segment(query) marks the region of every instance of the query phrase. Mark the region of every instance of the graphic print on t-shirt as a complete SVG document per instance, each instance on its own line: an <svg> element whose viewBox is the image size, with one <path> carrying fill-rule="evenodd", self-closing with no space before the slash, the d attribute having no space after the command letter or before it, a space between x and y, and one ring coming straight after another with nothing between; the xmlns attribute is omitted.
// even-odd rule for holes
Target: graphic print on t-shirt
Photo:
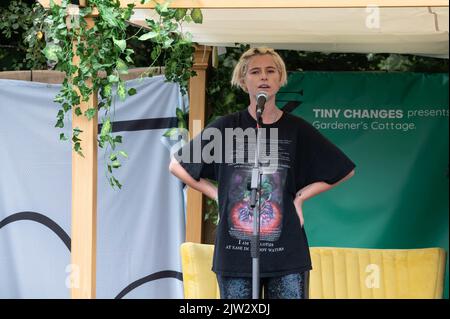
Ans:
<svg viewBox="0 0 450 319"><path fill-rule="evenodd" d="M260 239L263 241L278 241L282 230L283 206L283 195L282 191L285 181L286 173L286 169L279 169L274 174L262 174L260 209ZM250 196L251 192L249 189L251 178L251 170L241 169L235 171L231 178L229 192L229 213L228 217L229 233L231 237L242 240L250 240L253 230L253 210L250 205Z"/></svg>

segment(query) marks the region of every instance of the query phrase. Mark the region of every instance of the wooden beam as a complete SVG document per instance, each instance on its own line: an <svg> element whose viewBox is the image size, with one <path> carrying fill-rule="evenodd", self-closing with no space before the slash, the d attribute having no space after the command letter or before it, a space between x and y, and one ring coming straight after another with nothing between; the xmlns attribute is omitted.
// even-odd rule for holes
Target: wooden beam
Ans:
<svg viewBox="0 0 450 319"><path fill-rule="evenodd" d="M50 1L52 0L36 0L45 8L49 8L50 6ZM80 7L85 7L87 3L88 0L78 0L79 6ZM62 0L53 0L54 3L58 5L61 5ZM70 1L69 2L70 4Z"/></svg>
<svg viewBox="0 0 450 319"><path fill-rule="evenodd" d="M35 82L47 83L56 84L62 84L65 77L65 73L63 72L51 70L32 70L31 73L32 81Z"/></svg>
<svg viewBox="0 0 450 319"><path fill-rule="evenodd" d="M36 0L45 8L50 8L50 0ZM87 3L88 0L78 0L79 2L78 8L82 8L86 7ZM91 11L91 16L98 16L99 13L97 8L93 8L92 13ZM61 0L53 0L54 3L58 5L61 5ZM125 3L122 7L126 8L127 7Z"/></svg>
<svg viewBox="0 0 450 319"><path fill-rule="evenodd" d="M6 79L28 81L45 83L58 84L62 84L65 77L65 73L60 71L50 70L29 70L25 71L0 71L0 79ZM119 77L124 81L128 81L134 79L140 78L145 73L149 71L147 67L143 67L139 68L128 69L128 74L120 74ZM159 75L164 74L164 67L151 67L150 71L152 75ZM106 72L99 72L99 77L106 77Z"/></svg>
<svg viewBox="0 0 450 319"><path fill-rule="evenodd" d="M171 8L191 8L212 9L265 8L352 8L372 6L387 7L449 7L449 0L347 0L343 1L337 0L173 0L170 5ZM140 4L140 0L121 0L121 7L127 7L128 4L134 3L136 8L144 8L148 9L156 7L152 1L146 4ZM49 7L50 0L38 0L45 7ZM55 3L60 3L62 0L54 0ZM158 0L160 3L164 0Z"/></svg>
<svg viewBox="0 0 450 319"><path fill-rule="evenodd" d="M27 71L4 71L0 72L0 79L20 80L23 81L31 81L31 71L29 70L25 70Z"/></svg>
<svg viewBox="0 0 450 319"><path fill-rule="evenodd" d="M72 150L72 196L71 255L72 271L75 273L73 278L77 278L77 282L72 281L71 294L73 299L91 299L96 297L96 238L97 216L97 140L98 122L97 115L89 121L85 115L76 116L74 111L77 106L73 106L72 119L72 128L78 128L83 131L80 135L83 157ZM82 102L79 106L83 114L89 108L97 108L97 92L93 92L87 102ZM92 17L87 17L86 20L89 27L93 27L94 21ZM79 63L79 57L74 56L73 63ZM75 41L72 46L75 52L77 43Z"/></svg>
<svg viewBox="0 0 450 319"><path fill-rule="evenodd" d="M225 8L227 9L250 8L341 8L364 7L376 5L380 7L410 7L449 6L448 0L347 0L343 1L335 0L174 0L169 7L174 8L192 8L215 9ZM151 8L155 6L151 3L139 6L139 8ZM127 3L134 2L130 0L121 0L121 5L126 6Z"/></svg>
<svg viewBox="0 0 450 319"><path fill-rule="evenodd" d="M193 69L196 71L197 75L191 78L189 84L189 128L190 138L192 138L199 133L204 127L206 118L205 107L206 68L207 69L212 48L205 46L197 46L194 58L195 63ZM191 188L188 188L187 195L187 211L186 234L186 241L199 243L203 243L204 199L203 194Z"/></svg>

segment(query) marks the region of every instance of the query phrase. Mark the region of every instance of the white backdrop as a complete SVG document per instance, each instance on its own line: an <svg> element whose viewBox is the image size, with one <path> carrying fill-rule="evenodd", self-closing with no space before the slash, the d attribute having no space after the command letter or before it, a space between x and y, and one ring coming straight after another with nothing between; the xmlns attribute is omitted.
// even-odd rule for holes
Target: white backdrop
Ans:
<svg viewBox="0 0 450 319"><path fill-rule="evenodd" d="M181 98L178 85L164 82L163 75L148 79L128 81L126 86L137 88L138 94L128 98L125 103L117 102L113 127L123 138L123 144L118 146L129 154L129 159L122 160L122 166L115 174L123 185L122 190L113 190L105 178L104 152L99 148L98 185L97 258L97 298L183 298L179 245L184 241L185 222L182 184L167 171L170 158L168 139L161 136L170 127L176 126L175 107L184 108L186 99ZM71 177L71 147L69 142L58 141L60 130L54 127L58 105L52 101L59 90L59 85L6 80L0 80L0 298L70 298L70 290L66 284L70 269ZM67 121L66 127L72 127Z"/></svg>

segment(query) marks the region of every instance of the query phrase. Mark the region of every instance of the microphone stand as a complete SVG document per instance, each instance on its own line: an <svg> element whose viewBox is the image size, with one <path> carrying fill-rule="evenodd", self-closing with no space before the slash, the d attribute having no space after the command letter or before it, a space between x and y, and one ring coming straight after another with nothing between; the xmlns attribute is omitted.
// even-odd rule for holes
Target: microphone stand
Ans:
<svg viewBox="0 0 450 319"><path fill-rule="evenodd" d="M260 129L262 126L262 112L257 111L256 114L257 118L256 135L256 144L255 159L253 169L252 168L250 205L253 211L253 231L251 243L252 271L252 299L259 299L260 281L260 269L259 265L260 253L260 217L261 187L262 173L260 169L259 151L260 149ZM257 197L258 193L258 205L256 205Z"/></svg>

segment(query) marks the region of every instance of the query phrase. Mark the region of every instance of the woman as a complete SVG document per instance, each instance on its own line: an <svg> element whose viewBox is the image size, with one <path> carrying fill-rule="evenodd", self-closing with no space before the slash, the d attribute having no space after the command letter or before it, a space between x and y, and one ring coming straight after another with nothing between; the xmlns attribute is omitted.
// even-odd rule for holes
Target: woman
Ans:
<svg viewBox="0 0 450 319"><path fill-rule="evenodd" d="M354 174L354 163L343 153L303 119L284 112L275 106L275 94L288 81L284 62L274 50L269 48L252 48L243 54L234 70L231 83L240 87L249 94L250 104L247 109L220 118L209 125L205 130L179 151L170 163L170 171L185 183L209 197L218 200L220 215L215 244L213 270L217 277L222 298L252 298L252 263L250 253L250 241L252 233L253 213L249 203L251 169L254 164L255 136L257 95L263 93L267 96L260 129L262 135L261 146L263 156L269 149L269 155L265 157L269 165L262 165L262 179L260 196L260 276L265 298L307 298L307 289L305 275L312 268L306 234L303 227L304 222L302 207L305 200L334 187ZM211 183L206 179L218 180L218 189Z"/></svg>

